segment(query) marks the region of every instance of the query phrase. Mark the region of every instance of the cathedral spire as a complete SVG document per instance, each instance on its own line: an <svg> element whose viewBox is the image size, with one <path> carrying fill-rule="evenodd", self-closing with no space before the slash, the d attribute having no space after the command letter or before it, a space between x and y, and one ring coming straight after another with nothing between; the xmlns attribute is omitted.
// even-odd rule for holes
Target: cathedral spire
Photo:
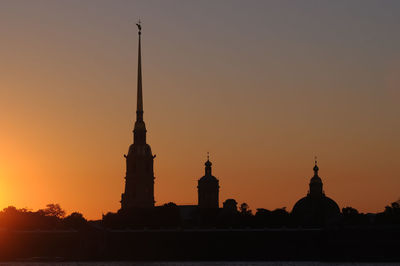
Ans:
<svg viewBox="0 0 400 266"><path fill-rule="evenodd" d="M146 141L146 128L145 123L143 120L143 107L142 84L141 48L141 31L142 27L140 21L136 25L138 28L138 56L137 89L137 111L136 109L137 118L134 127L133 133L134 137L133 142L129 147L128 154L125 156L126 160L125 192L121 194L121 210L126 211L137 208L150 208L154 207L154 157L152 153L150 145Z"/></svg>
<svg viewBox="0 0 400 266"><path fill-rule="evenodd" d="M138 62L137 85L137 101L136 120L134 130L134 143L138 145L142 145L146 144L146 129L145 124L143 118L143 104L142 81L142 77L141 54L141 30L142 28L140 20L136 25L137 25L138 29Z"/></svg>
<svg viewBox="0 0 400 266"><path fill-rule="evenodd" d="M136 110L137 117L137 121L142 121L143 119L143 104L142 85L142 76L141 57L141 30L142 28L140 20L138 20L140 21L136 24L138 28L138 37L139 35L138 44L138 64L137 83L137 112Z"/></svg>

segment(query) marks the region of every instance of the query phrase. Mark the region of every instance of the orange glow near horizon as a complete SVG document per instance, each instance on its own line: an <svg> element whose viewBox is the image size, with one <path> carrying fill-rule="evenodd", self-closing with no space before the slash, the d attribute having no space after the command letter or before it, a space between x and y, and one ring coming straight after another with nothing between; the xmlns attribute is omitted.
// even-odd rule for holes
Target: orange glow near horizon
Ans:
<svg viewBox="0 0 400 266"><path fill-rule="evenodd" d="M154 162L156 203L197 204L197 180L203 175L207 150L213 165L213 173L220 181L220 203L229 198L248 203L253 212L258 208L272 209L285 207L290 211L297 200L306 195L316 154L326 195L336 201L341 208L351 206L362 212L381 212L387 204L400 199L400 166L398 162L400 126L398 122L400 91L400 38L397 33L397 24L390 20L383 9L371 9L383 20L371 22L364 13L351 14L332 3L332 7L319 7L315 10L283 3L255 3L249 6L232 1L229 11L224 3L203 3L181 4L175 9L165 3L88 1L81 3L42 1L34 4L29 1L19 4L5 1L0 9L0 32L3 42L0 51L0 209L12 205L18 208L40 209L49 203L59 203L68 213L79 211L88 219L99 219L102 213L118 211L124 186L125 164L124 155L131 143L136 104L137 35L132 17L143 17L144 24L142 37L143 65L144 117L148 131L147 140L157 157ZM323 29L317 28L309 16L319 20ZM198 15L198 10L207 10L207 18Z"/></svg>

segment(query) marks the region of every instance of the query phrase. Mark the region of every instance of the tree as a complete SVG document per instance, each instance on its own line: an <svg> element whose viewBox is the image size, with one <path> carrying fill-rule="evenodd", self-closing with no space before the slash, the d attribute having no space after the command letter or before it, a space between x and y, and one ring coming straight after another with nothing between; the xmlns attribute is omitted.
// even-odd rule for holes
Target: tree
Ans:
<svg viewBox="0 0 400 266"><path fill-rule="evenodd" d="M246 203L242 203L240 206L240 213L245 216L252 215L252 211L250 209L248 204Z"/></svg>
<svg viewBox="0 0 400 266"><path fill-rule="evenodd" d="M400 209L400 200L397 201L392 203L391 202L391 207L394 209Z"/></svg>
<svg viewBox="0 0 400 266"><path fill-rule="evenodd" d="M9 207L4 208L2 212L6 214L15 213L19 212L18 211L16 207L12 206L7 206Z"/></svg>
<svg viewBox="0 0 400 266"><path fill-rule="evenodd" d="M45 209L41 209L37 212L44 214L46 216L50 216L58 218L62 218L65 216L66 212L61 208L59 204L47 204Z"/></svg>
<svg viewBox="0 0 400 266"><path fill-rule="evenodd" d="M342 208L342 214L345 216L355 216L359 214L358 210L354 209L356 208L348 207L344 207L346 208Z"/></svg>
<svg viewBox="0 0 400 266"><path fill-rule="evenodd" d="M168 202L170 203L166 203L162 206L164 207L169 208L177 208L177 204L176 204L172 202Z"/></svg>
<svg viewBox="0 0 400 266"><path fill-rule="evenodd" d="M73 212L68 216L63 219L64 224L69 227L74 228L79 228L86 224L87 222L87 221L80 212Z"/></svg>

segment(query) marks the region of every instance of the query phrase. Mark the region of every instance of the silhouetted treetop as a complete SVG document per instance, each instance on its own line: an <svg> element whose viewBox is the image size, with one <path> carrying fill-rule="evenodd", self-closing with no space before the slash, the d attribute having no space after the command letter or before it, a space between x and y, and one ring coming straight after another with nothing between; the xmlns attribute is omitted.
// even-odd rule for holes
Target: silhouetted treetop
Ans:
<svg viewBox="0 0 400 266"><path fill-rule="evenodd" d="M47 230L58 229L70 229L72 228L77 229L88 223L82 214L75 212L64 218L65 212L60 206L59 204L48 204L45 209L41 209L35 212L25 208L19 209L13 206L6 207L0 213L0 228L6 228L16 230L34 230L43 229Z"/></svg>
<svg viewBox="0 0 400 266"><path fill-rule="evenodd" d="M58 218L62 218L65 216L66 212L61 208L59 204L47 204L45 209L41 209L37 212L41 212L45 215L48 216L53 216Z"/></svg>
<svg viewBox="0 0 400 266"><path fill-rule="evenodd" d="M242 203L240 206L239 210L240 210L241 215L247 216L251 216L252 214L252 212L247 203Z"/></svg>

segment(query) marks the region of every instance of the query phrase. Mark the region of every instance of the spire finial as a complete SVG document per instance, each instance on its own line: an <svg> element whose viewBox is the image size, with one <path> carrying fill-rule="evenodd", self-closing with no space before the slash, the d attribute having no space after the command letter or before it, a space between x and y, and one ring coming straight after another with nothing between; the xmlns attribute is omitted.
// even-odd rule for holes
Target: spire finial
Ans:
<svg viewBox="0 0 400 266"><path fill-rule="evenodd" d="M319 175L318 174L319 168L317 164L317 156L314 157L315 161L315 165L313 169L314 171L315 176Z"/></svg>
<svg viewBox="0 0 400 266"><path fill-rule="evenodd" d="M141 34L141 30L142 28L140 18L136 24L138 28L139 32L138 31L139 36Z"/></svg>
<svg viewBox="0 0 400 266"><path fill-rule="evenodd" d="M207 161L205 163L205 175L211 175L211 168L212 164L209 160L209 152L207 152Z"/></svg>

